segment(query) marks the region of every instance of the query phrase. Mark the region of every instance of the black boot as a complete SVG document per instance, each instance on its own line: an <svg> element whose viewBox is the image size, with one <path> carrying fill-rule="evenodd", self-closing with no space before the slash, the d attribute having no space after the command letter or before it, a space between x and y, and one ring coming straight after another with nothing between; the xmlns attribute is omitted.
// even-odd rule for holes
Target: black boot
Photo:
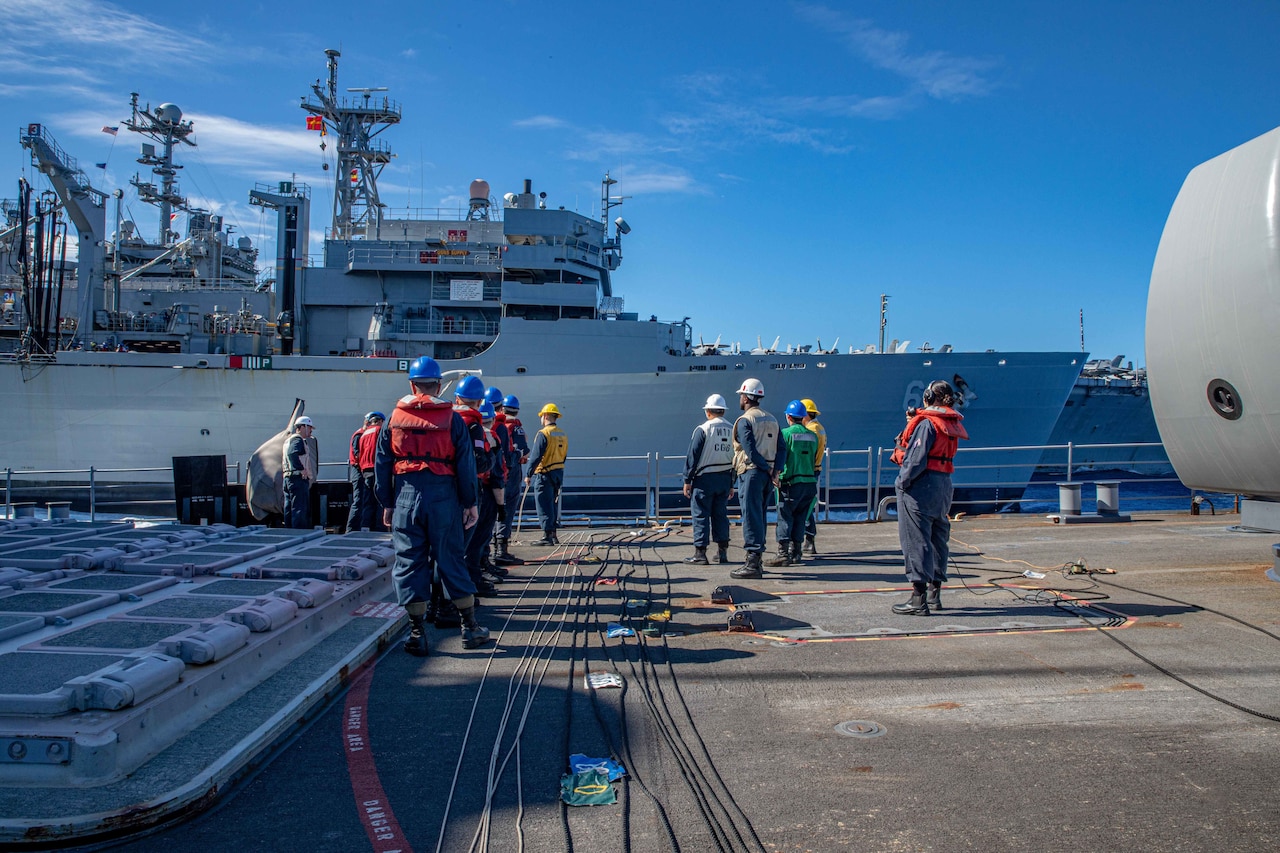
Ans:
<svg viewBox="0 0 1280 853"><path fill-rule="evenodd" d="M459 610L462 622L461 635L464 649L473 649L481 646L491 641L488 629L478 624L475 615L475 606Z"/></svg>
<svg viewBox="0 0 1280 853"><path fill-rule="evenodd" d="M425 658L429 653L428 643L426 637L423 617L410 615L410 630L403 646L404 651L412 655Z"/></svg>
<svg viewBox="0 0 1280 853"><path fill-rule="evenodd" d="M442 585L437 581L432 584L431 591L431 595L426 613L424 615L424 621L431 624L435 624L440 612L441 605L444 600Z"/></svg>
<svg viewBox="0 0 1280 853"><path fill-rule="evenodd" d="M761 561L762 557L761 552L747 552L744 565L737 568L731 571L731 577L739 579L757 579L762 578L763 574Z"/></svg>
<svg viewBox="0 0 1280 853"><path fill-rule="evenodd" d="M497 596L497 588L493 583L482 575L475 580L476 591L475 595L479 597L487 597L491 598Z"/></svg>
<svg viewBox="0 0 1280 853"><path fill-rule="evenodd" d="M446 599L439 604L434 624L438 629L452 629L460 627L462 623L458 608L449 600Z"/></svg>
<svg viewBox="0 0 1280 853"><path fill-rule="evenodd" d="M803 552L812 555L817 555L816 547L815 536L811 535L804 536Z"/></svg>
<svg viewBox="0 0 1280 853"><path fill-rule="evenodd" d="M793 541L791 544L790 557L792 565L803 565L802 548L801 543L797 541Z"/></svg>
<svg viewBox="0 0 1280 853"><path fill-rule="evenodd" d="M939 611L943 609L941 604L940 597L941 582L931 582L926 595L926 601L927 607L931 610Z"/></svg>
<svg viewBox="0 0 1280 853"><path fill-rule="evenodd" d="M497 541L497 549L493 560L496 565L503 567L513 565L523 565L522 560L512 555L509 551L509 539L500 537Z"/></svg>
<svg viewBox="0 0 1280 853"><path fill-rule="evenodd" d="M926 584L913 582L913 594L909 601L893 605L892 609L894 613L905 615L913 615L926 616L930 614L929 607L926 601Z"/></svg>
<svg viewBox="0 0 1280 853"><path fill-rule="evenodd" d="M717 543L717 553L715 562L722 564L726 564L729 562L728 543Z"/></svg>
<svg viewBox="0 0 1280 853"><path fill-rule="evenodd" d="M764 561L764 565L770 567L784 567L791 565L791 555L789 542L779 542L777 555Z"/></svg>
<svg viewBox="0 0 1280 853"><path fill-rule="evenodd" d="M695 551L692 556L684 558L684 563L703 565L709 564L705 547L695 547Z"/></svg>

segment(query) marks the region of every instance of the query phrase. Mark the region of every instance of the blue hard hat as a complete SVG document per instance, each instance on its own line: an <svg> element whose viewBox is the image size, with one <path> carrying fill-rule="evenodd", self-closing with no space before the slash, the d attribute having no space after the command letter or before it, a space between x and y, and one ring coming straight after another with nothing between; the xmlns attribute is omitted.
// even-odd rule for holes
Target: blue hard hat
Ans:
<svg viewBox="0 0 1280 853"><path fill-rule="evenodd" d="M478 410L483 420L493 420L496 416L495 408L492 403L485 401L480 404Z"/></svg>
<svg viewBox="0 0 1280 853"><path fill-rule="evenodd" d="M385 421L386 417L382 412L376 411L372 411L365 415L365 421L368 422L372 420L376 420Z"/></svg>
<svg viewBox="0 0 1280 853"><path fill-rule="evenodd" d="M408 375L411 380L439 380L443 377L438 363L432 358L428 356L421 356L413 361L410 365Z"/></svg>
<svg viewBox="0 0 1280 853"><path fill-rule="evenodd" d="M495 386L491 386L486 389L484 396L484 400L496 406L502 405L503 396L502 391Z"/></svg>
<svg viewBox="0 0 1280 853"><path fill-rule="evenodd" d="M482 380L475 376L468 376L459 382L455 394L459 398L469 400L482 400L486 394Z"/></svg>
<svg viewBox="0 0 1280 853"><path fill-rule="evenodd" d="M507 395L502 401L503 408L509 408L518 410L520 407L519 399L513 395Z"/></svg>
<svg viewBox="0 0 1280 853"><path fill-rule="evenodd" d="M785 412L787 416L798 418L804 418L807 414L807 408L801 400L792 400L787 406Z"/></svg>

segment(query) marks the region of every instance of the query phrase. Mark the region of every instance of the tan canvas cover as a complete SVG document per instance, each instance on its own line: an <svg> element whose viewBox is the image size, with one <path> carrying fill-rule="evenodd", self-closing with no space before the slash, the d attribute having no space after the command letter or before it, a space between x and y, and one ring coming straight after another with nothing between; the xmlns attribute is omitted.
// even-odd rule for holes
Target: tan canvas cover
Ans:
<svg viewBox="0 0 1280 853"><path fill-rule="evenodd" d="M298 399L284 429L264 442L248 460L248 475L246 490L249 509L256 520L263 520L270 514L283 515L283 456L285 443L293 432L295 423L305 410L305 400ZM311 457L317 456L313 447Z"/></svg>

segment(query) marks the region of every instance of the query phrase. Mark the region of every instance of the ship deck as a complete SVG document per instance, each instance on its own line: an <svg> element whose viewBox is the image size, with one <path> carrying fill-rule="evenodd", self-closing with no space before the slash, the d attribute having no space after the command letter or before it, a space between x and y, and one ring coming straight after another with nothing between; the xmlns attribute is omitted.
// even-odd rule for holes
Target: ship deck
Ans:
<svg viewBox="0 0 1280 853"><path fill-rule="evenodd" d="M725 566L691 566L688 528L565 530L560 549L515 548L526 559L480 611L498 642L465 652L455 631L432 630L432 656L412 659L392 644L324 689L322 676L351 650L284 668L255 714L310 693L319 704L254 740L240 706L232 705L120 782L87 788L12 786L0 788L3 840L33 850L63 833L134 832L162 818L181 822L129 840L129 851L252 849L326 851L379 850L792 850L1271 849L1280 841L1279 722L1280 585L1269 576L1273 535L1234 530L1238 517L1135 513L1129 524L1063 526L1030 516L970 516L952 527L955 570L943 594L945 610L926 618L893 615L889 605L906 597L894 523L822 525L818 557L747 582L732 582ZM618 758L630 774L614 785L618 803L592 808L562 808L559 783L572 753ZM623 688L587 687L587 673L620 675ZM392 618L362 641L371 651L402 622ZM199 794L164 814L177 789ZM231 759L242 762L239 772L218 774ZM635 634L610 638L611 622ZM1079 559L1089 574L1061 570Z"/></svg>

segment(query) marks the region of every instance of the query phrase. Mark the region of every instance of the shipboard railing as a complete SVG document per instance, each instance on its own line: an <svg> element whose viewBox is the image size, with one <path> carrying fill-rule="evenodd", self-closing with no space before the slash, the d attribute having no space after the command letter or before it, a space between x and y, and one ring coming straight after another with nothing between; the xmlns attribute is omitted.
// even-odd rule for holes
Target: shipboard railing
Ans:
<svg viewBox="0 0 1280 853"><path fill-rule="evenodd" d="M1121 502L1187 499L1192 495L1170 471L1159 443L1058 445L964 448L957 452L953 512L1016 511L1048 502L1058 480L1087 483L1102 480L1134 486L1121 492ZM561 517L570 524L621 520L659 522L689 517L689 505L682 492L685 456L652 452L641 455L570 457L566 464ZM68 502L90 514L121 511L168 516L176 514L171 467L57 470L5 469L3 487L6 516L17 502ZM892 501L897 468L889 459L891 448L871 447L859 450L827 450L818 486L818 519L825 522L883 520ZM1154 458L1131 463L1122 471L1104 467L1115 450L1152 452ZM321 464L321 482L337 485L347 479L347 463L334 462ZM522 504L513 510L527 529L536 519L532 494L522 487ZM1059 453L1065 461L1065 470L1036 474L1038 464L1049 453ZM238 489L243 483L244 467L237 463L227 466L227 484ZM733 499L730 514L737 514L737 499Z"/></svg>

